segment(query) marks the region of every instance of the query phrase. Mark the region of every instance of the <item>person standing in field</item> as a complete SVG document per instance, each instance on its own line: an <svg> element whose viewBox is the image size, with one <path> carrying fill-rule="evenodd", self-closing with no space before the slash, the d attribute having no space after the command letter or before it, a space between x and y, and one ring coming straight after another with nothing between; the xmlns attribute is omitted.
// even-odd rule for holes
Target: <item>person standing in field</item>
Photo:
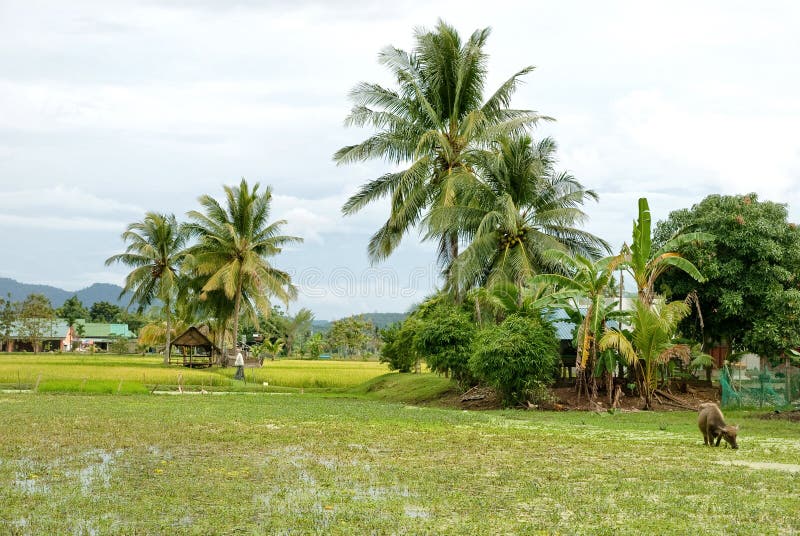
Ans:
<svg viewBox="0 0 800 536"><path fill-rule="evenodd" d="M235 374L234 379L239 380L244 380L244 362L242 353L240 348L237 347L237 352L235 362L235 366L238 368Z"/></svg>

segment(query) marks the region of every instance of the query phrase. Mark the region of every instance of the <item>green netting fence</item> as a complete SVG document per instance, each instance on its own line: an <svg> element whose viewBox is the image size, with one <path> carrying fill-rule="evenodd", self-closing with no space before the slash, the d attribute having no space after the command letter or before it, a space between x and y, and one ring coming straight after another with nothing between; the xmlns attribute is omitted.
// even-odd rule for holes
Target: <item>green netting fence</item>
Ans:
<svg viewBox="0 0 800 536"><path fill-rule="evenodd" d="M722 389L722 407L738 407L771 408L791 406L800 406L800 368L792 366L783 365L775 367L765 367L760 370L743 371L739 370L733 371L726 363L720 371L719 379Z"/></svg>

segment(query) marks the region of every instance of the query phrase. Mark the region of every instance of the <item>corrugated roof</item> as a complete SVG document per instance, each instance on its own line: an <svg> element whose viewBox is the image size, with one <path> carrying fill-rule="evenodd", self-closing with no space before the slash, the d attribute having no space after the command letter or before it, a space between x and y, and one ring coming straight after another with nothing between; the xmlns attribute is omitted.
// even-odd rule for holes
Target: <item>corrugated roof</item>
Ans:
<svg viewBox="0 0 800 536"><path fill-rule="evenodd" d="M134 338L135 334L129 330L127 324L105 323L96 323L88 322L80 319L75 322L83 326L82 338L106 338L117 337Z"/></svg>
<svg viewBox="0 0 800 536"><path fill-rule="evenodd" d="M66 321L61 319L57 319L45 324L42 338L49 339L64 339L67 335L69 327ZM10 333L11 338L19 339L25 337L24 330L21 322L18 321L13 323Z"/></svg>
<svg viewBox="0 0 800 536"><path fill-rule="evenodd" d="M565 310L561 309L548 309L548 316L556 330L557 335L560 340L572 340L574 337L575 324L569 320L569 317ZM611 329L619 329L620 325L618 321L614 320L606 320L606 326ZM580 310L582 315L586 314L588 309L585 307L581 307Z"/></svg>
<svg viewBox="0 0 800 536"><path fill-rule="evenodd" d="M557 337L561 340L572 340L575 327L574 323L568 322L559 321L557 322L553 322L553 325L556 330Z"/></svg>

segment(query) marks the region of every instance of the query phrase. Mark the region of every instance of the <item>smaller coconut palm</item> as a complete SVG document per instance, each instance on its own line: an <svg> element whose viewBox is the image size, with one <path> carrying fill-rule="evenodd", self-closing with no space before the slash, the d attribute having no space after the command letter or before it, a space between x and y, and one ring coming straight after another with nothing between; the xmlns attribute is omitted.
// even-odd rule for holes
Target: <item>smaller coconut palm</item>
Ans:
<svg viewBox="0 0 800 536"><path fill-rule="evenodd" d="M488 287L480 287L471 289L465 296L465 302L473 304L476 319L482 327L487 321L497 325L508 316L513 314L530 317L539 317L546 308L555 306L569 299L579 297L576 292L569 290L562 290L554 291L552 285L533 283L521 287L508 282L500 282Z"/></svg>
<svg viewBox="0 0 800 536"><path fill-rule="evenodd" d="M263 362L263 358L266 354L272 361L280 354L284 347L284 341L280 339L276 339L274 340L265 340L259 345L258 356L260 362Z"/></svg>
<svg viewBox="0 0 800 536"><path fill-rule="evenodd" d="M675 344L672 339L680 321L690 314L690 306L684 301L676 301L667 303L656 301L648 305L641 300L636 300L634 309L630 313L628 321L632 329L629 339L622 331L614 329L606 330L599 342L599 350L613 349L617 351L624 360L637 371L640 391L645 399L645 409L651 409L653 394L657 386L657 374L659 366L666 364L674 357L680 357L687 361L691 353L690 347L684 344Z"/></svg>
<svg viewBox="0 0 800 536"><path fill-rule="evenodd" d="M238 333L239 319L243 303L267 316L271 309L269 298L273 296L286 303L297 296L297 289L291 284L291 275L272 266L268 259L278 254L285 245L302 242L302 238L280 234L285 220L270 222L272 191L269 187L260 192L258 182L251 188L243 178L238 186L225 186L225 206L209 195L202 195L199 200L205 212L193 211L187 213L191 221L187 226L189 232L199 240L191 250L191 265L196 275L207 278L201 290L201 298L217 292L233 303L232 317L233 321L232 333L235 338Z"/></svg>
<svg viewBox="0 0 800 536"><path fill-rule="evenodd" d="M295 347L295 343L300 340L309 333L314 319L314 315L312 311L302 307L295 315L287 318L283 326L286 354L291 355Z"/></svg>
<svg viewBox="0 0 800 536"><path fill-rule="evenodd" d="M123 240L128 243L125 253L114 255L106 260L105 264L109 265L117 262L133 268L126 278L121 296L131 291L130 304L137 303L140 313L155 300L159 300L164 304L163 311L165 319L165 343L164 362L168 365L169 359L172 328L171 324L172 316L171 312L178 286L180 267L186 255L185 247L187 235L177 222L174 215L164 215L148 211L143 221L130 224L122 235Z"/></svg>
<svg viewBox="0 0 800 536"><path fill-rule="evenodd" d="M141 327L139 331L138 342L142 346L158 348L166 344L174 338L176 334L179 334L189 328L191 324L186 323L180 319L173 318L168 329L166 322L162 320L163 314L158 310L158 314L152 318L149 322Z"/></svg>
<svg viewBox="0 0 800 536"><path fill-rule="evenodd" d="M554 170L556 145L549 137L535 145L529 136L501 139L494 150L482 152L476 163L481 180L462 182L455 197L460 204L432 210L427 222L434 233L457 233L460 238L468 242L466 249L454 260L447 279L448 289L458 295L476 286L491 286L500 282L508 282L521 287L534 275L549 271L553 266L544 252L556 249L593 258L608 250L608 243L578 227L587 216L580 208L585 201L598 199L594 191L585 189L572 175Z"/></svg>

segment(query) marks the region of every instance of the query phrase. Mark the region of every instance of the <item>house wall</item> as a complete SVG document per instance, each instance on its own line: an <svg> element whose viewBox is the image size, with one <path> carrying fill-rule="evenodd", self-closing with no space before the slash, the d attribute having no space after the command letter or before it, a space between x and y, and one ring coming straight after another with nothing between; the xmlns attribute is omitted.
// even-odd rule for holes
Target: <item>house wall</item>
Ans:
<svg viewBox="0 0 800 536"><path fill-rule="evenodd" d="M714 360L715 368L721 368L725 360L729 359L730 353L730 347L726 345L712 347L708 352Z"/></svg>
<svg viewBox="0 0 800 536"><path fill-rule="evenodd" d="M40 352L51 351L64 351L63 340L55 339L43 339L38 342L38 348ZM22 340L13 340L10 352L34 352L34 346L30 341Z"/></svg>

